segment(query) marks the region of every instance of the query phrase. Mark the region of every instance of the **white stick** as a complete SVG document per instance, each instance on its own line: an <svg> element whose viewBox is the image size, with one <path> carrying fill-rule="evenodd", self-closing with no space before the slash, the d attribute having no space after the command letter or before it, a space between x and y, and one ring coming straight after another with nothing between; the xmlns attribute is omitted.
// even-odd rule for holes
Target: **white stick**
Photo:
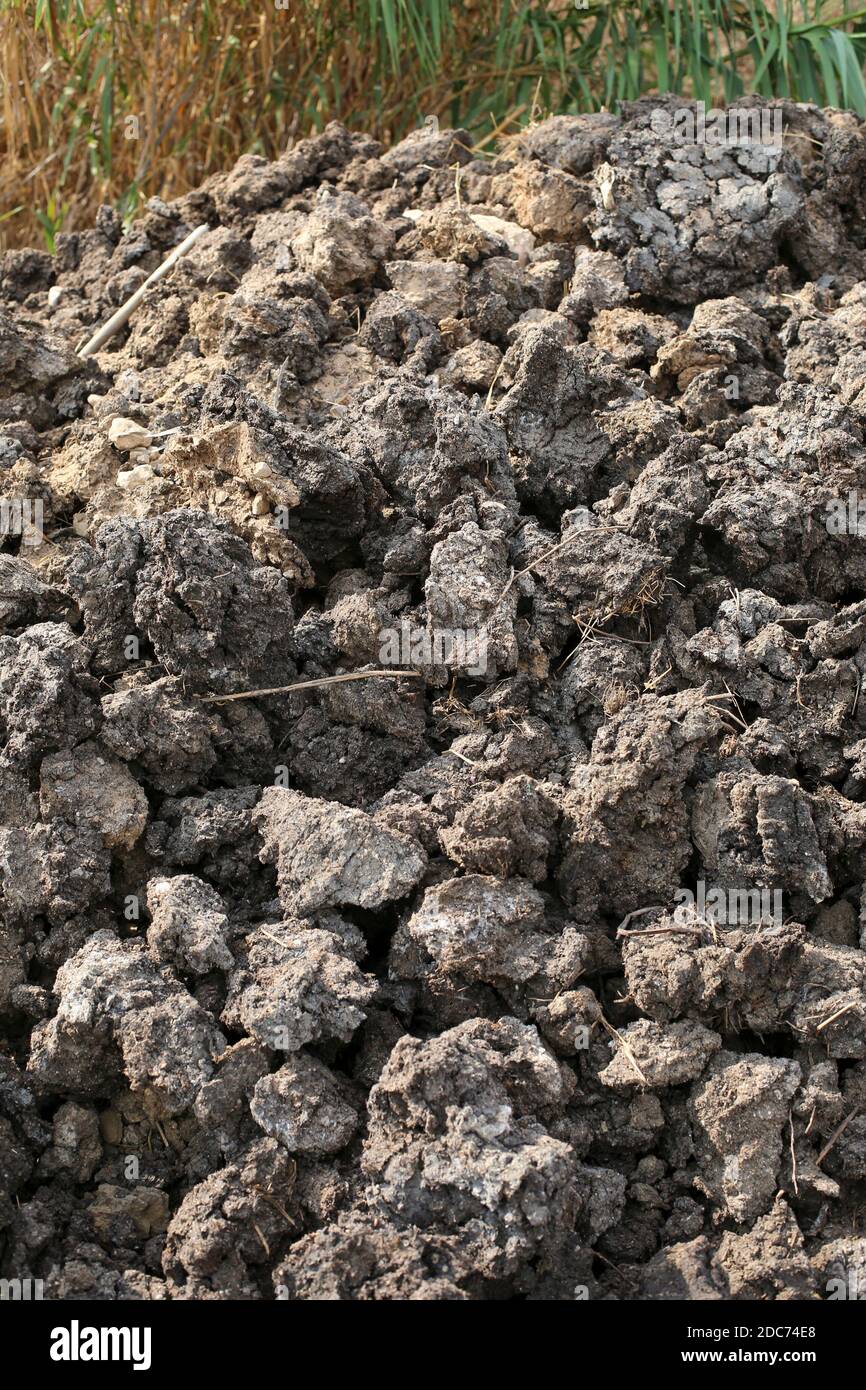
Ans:
<svg viewBox="0 0 866 1390"><path fill-rule="evenodd" d="M100 349L100 347L123 326L143 299L146 292L150 287L164 277L183 255L210 230L209 224L200 224L185 238L147 278L139 288L84 345L76 354L81 358L91 355Z"/></svg>

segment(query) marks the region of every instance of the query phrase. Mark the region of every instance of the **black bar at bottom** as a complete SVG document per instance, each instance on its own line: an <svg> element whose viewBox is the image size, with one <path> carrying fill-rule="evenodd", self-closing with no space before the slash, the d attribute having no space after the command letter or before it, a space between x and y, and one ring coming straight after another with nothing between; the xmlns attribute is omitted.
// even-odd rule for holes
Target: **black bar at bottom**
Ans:
<svg viewBox="0 0 866 1390"><path fill-rule="evenodd" d="M408 1373L401 1338L409 1334L420 1353L425 1380L438 1370L453 1376L456 1360L464 1376L475 1360L488 1381L499 1365L513 1376L516 1357L556 1347L578 1380L601 1375L606 1364L610 1374L679 1374L698 1381L709 1369L736 1374L741 1369L759 1369L768 1381L794 1368L824 1378L857 1364L865 1322L856 1301L842 1302L576 1302L568 1307L538 1303L474 1304L445 1310L414 1305L411 1311L368 1303L339 1308L276 1300L272 1303L214 1302L90 1303L20 1301L0 1303L0 1343L7 1352L26 1347L28 1370L61 1383L73 1375L91 1380L105 1370L111 1374L215 1376L223 1383L273 1374L308 1378L316 1374L309 1361L321 1358L319 1374L332 1379L344 1366L355 1379L374 1347L383 1372L395 1352Z"/></svg>

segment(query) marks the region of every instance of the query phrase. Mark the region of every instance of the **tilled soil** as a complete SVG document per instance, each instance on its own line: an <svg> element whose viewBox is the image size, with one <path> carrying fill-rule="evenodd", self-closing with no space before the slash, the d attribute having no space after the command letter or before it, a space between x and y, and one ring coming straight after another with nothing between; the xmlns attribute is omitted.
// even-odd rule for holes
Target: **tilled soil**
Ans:
<svg viewBox="0 0 866 1390"><path fill-rule="evenodd" d="M108 208L92 230L59 237L56 255L16 250L0 261L0 456L7 533L0 561L0 868L0 1277L43 1279L46 1297L96 1299L792 1299L866 1286L866 905L862 901L866 839L866 513L859 533L858 487L866 491L866 129L853 115L784 103L785 148L663 143L646 100L615 115L553 118L477 158L465 133L426 128L390 150L334 124L272 164L252 156L172 205L153 200L126 233ZM74 352L199 222L212 228L95 357ZM218 697L372 671L386 674L228 702Z"/></svg>

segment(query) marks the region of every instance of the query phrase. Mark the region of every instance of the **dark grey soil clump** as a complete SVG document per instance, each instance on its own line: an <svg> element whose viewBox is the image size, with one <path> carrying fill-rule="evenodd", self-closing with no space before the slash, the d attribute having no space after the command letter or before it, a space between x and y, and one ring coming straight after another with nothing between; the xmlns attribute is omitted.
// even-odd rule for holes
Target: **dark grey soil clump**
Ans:
<svg viewBox="0 0 866 1390"><path fill-rule="evenodd" d="M423 130L390 151L335 124L270 164L253 156L171 205L154 198L128 230L105 208L92 230L59 236L56 255L14 251L0 261L0 1071L0 1279L41 1279L49 1299L812 1300L866 1281L866 514L866 219L866 127L852 115L782 102L784 146L675 144L656 135L648 98L616 116L554 117L482 157L464 132ZM148 294L125 328L92 357L76 351L200 222L212 228Z"/></svg>

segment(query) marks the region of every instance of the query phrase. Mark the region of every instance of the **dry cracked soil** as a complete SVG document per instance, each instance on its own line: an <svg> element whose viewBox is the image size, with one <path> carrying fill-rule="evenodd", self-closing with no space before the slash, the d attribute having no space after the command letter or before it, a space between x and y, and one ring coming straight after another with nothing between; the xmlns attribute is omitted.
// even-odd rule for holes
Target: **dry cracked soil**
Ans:
<svg viewBox="0 0 866 1390"><path fill-rule="evenodd" d="M647 99L612 115L550 118L481 155L464 132L423 128L390 150L335 123L272 163L253 156L171 204L153 198L127 231L108 207L92 229L58 236L56 251L11 250L0 261L0 1026L0 1278L43 1279L47 1298L96 1300L814 1300L866 1276L866 693L866 311L866 127L852 115L783 102L784 145L665 143ZM77 351L197 224L211 228L96 354Z"/></svg>

